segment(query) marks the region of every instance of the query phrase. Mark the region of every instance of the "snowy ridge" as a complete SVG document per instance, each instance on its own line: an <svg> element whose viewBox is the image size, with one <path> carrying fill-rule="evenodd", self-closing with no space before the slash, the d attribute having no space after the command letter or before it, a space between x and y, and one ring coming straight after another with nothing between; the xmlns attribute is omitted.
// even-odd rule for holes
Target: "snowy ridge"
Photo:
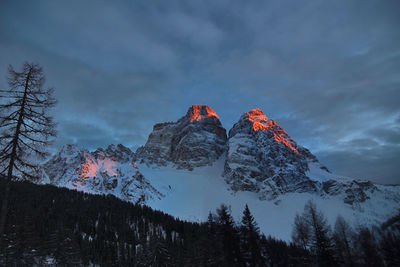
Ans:
<svg viewBox="0 0 400 267"><path fill-rule="evenodd" d="M229 132L229 139L221 124L218 116L209 106L191 106L186 115L177 121L156 124L145 145L135 153L122 145L108 147L91 152L73 145L66 145L43 166L43 178L40 182L96 194L112 194L124 200L147 205L185 220L205 221L210 211L214 211L222 202L231 206L233 214L238 220L246 203L248 204L263 232L289 241L295 213L302 211L305 203L312 198L332 223L339 214L355 225L373 225L381 223L394 215L400 202L400 186L391 186L377 185L370 182L340 176L332 173L307 149L299 145L274 121L266 117L260 109L245 112Z"/></svg>
<svg viewBox="0 0 400 267"><path fill-rule="evenodd" d="M161 199L164 196L154 188L139 171L134 163L134 153L127 148L121 145L116 146L111 145L105 150L100 148L92 153L84 149L80 149L75 145L66 145L55 155L47 162L43 166L44 175L47 179L43 181L54 185L94 194L111 194L124 200L136 203L143 203L150 199L155 198Z"/></svg>

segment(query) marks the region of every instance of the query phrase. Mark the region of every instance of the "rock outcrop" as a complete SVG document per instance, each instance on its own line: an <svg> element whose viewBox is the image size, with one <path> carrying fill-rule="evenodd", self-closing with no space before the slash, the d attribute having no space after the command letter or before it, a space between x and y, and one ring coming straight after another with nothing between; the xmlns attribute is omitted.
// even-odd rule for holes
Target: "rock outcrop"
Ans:
<svg viewBox="0 0 400 267"><path fill-rule="evenodd" d="M309 152L306 148L300 146L286 133L284 129L273 120L266 117L264 113L259 109L254 109L242 115L238 122L229 130L228 150L225 164L224 175L226 182L231 185L232 189L236 191L248 191L259 192L262 198L273 198L280 194L290 192L318 192L318 187L313 180L308 178L306 174L309 169L307 165L311 162L318 165L322 169L328 172L327 168L319 163L316 157Z"/></svg>
<svg viewBox="0 0 400 267"><path fill-rule="evenodd" d="M228 138L216 112L207 106L194 105L190 107L186 115L175 122L160 123L155 125L145 145L137 150L136 154L122 145L111 145L104 149L100 148L93 152L81 149L74 145L68 145L42 166L47 180L42 182L75 189L91 193L110 194L132 202L144 203L150 199L160 199L164 196L142 175L137 167L136 162L145 164L151 168L169 165L174 168L192 170L197 167L212 165L220 157L225 158L224 167L220 171L229 188L234 191L248 191L256 193L262 201L275 199L287 193L308 193L324 197L333 196L338 197L348 204L365 202L374 191L379 189L371 182L338 176L329 172L310 151L296 143L275 120L270 119L258 108L243 114L237 123L233 125Z"/></svg>
<svg viewBox="0 0 400 267"><path fill-rule="evenodd" d="M149 136L145 146L141 147L137 150L137 156L139 161L144 163L164 166L172 164L179 169L187 169L192 170L193 168L213 164L226 150L226 144L227 140L226 131L222 126L218 116L209 106L193 105L189 109L186 115L175 122L161 123L154 125L152 133Z"/></svg>

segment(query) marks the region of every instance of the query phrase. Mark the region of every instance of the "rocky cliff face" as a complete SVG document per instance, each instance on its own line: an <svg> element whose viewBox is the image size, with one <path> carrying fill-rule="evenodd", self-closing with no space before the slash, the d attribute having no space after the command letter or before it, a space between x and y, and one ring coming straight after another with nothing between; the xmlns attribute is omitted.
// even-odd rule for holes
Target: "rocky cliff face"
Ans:
<svg viewBox="0 0 400 267"><path fill-rule="evenodd" d="M208 106L193 105L188 111L187 114L176 122L160 123L155 125L145 145L137 150L137 156L139 161L149 164L153 164L165 166L171 163L180 169L187 169L192 170L193 168L212 164L216 160L225 152L227 139L226 131L221 124L218 115Z"/></svg>
<svg viewBox="0 0 400 267"><path fill-rule="evenodd" d="M344 199L349 203L365 200L364 190L372 188L373 184L346 180L336 181L327 168L318 162L317 158L307 149L297 144L274 120L267 118L260 109L254 109L242 115L238 122L233 126L229 133L228 148L224 171L224 178L234 191L250 191L259 193L261 199L272 199L282 194L292 192L306 192L320 194L345 194ZM326 179L310 178L310 166L318 170L318 175Z"/></svg>
<svg viewBox="0 0 400 267"><path fill-rule="evenodd" d="M105 149L100 148L93 152L70 145L66 146L43 166L44 172L48 182L58 186L63 186L92 193L112 194L129 201L143 203L150 199L160 199L164 196L140 173L135 162L146 164L150 168L170 165L172 168L192 170L197 167L212 165L220 156L225 160L223 170L218 171L217 175L222 175L229 188L234 191L248 191L257 193L261 200L271 200L288 193L310 193L321 196L337 196L348 204L364 202L378 188L370 182L341 177L329 172L310 151L296 143L274 120L270 119L259 109L254 109L242 115L229 132L229 140L217 115L209 106L191 106L186 115L175 122L159 123L154 126L146 144L138 149L136 154L122 145L111 145Z"/></svg>
<svg viewBox="0 0 400 267"><path fill-rule="evenodd" d="M312 197L334 221L338 213L357 223L368 225L379 223L388 218L397 209L400 198L400 186L385 186L339 176L328 171L309 150L299 145L274 121L270 119L259 109L246 112L230 130L228 139L216 113L209 106L191 106L184 117L175 122L156 124L145 145L138 149L136 153L121 145L108 147L91 152L73 145L66 145L43 166L43 178L38 182L51 184L96 194L112 194L126 201L145 204L184 219L191 220L206 219L209 211L214 209L221 203L231 204L236 217L240 215L245 204L251 205L264 230L271 234L272 227L278 236L290 231L294 217L297 211L302 209L306 201Z"/></svg>
<svg viewBox="0 0 400 267"><path fill-rule="evenodd" d="M272 197L278 194L289 192L313 192L317 191L315 184L305 175L308 170L308 161L318 161L309 151L299 145L274 121L266 117L260 109L254 109L242 115L238 122L235 124L229 132L228 151L225 165L224 176L227 182L236 191L240 190L262 192L262 195Z"/></svg>
<svg viewBox="0 0 400 267"><path fill-rule="evenodd" d="M154 188L144 177L135 166L134 160L135 154L129 149L121 145L116 146L112 145L108 146L105 150L100 148L93 152L79 148L75 145L66 145L55 155L47 162L43 166L43 171L48 180L43 182L47 182L51 184L96 194L112 194L124 200L136 203L144 203L147 199L157 198L161 199L164 196Z"/></svg>

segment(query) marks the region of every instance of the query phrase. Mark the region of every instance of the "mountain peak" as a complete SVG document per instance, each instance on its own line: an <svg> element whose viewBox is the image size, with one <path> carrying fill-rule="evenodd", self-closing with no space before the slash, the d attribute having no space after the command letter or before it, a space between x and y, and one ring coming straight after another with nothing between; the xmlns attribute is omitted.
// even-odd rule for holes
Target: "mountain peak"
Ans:
<svg viewBox="0 0 400 267"><path fill-rule="evenodd" d="M66 144L62 146L60 150L57 154L61 157L67 158L68 157L73 157L77 155L83 151L87 151L88 150L79 147L78 145L74 144Z"/></svg>
<svg viewBox="0 0 400 267"><path fill-rule="evenodd" d="M187 114L190 118L190 122L192 123L196 121L198 122L204 119L210 118L213 117L219 119L217 113L208 106L206 105L192 105L189 109L187 113Z"/></svg>
<svg viewBox="0 0 400 267"><path fill-rule="evenodd" d="M296 148L297 146L293 139L288 135L284 129L273 120L268 118L261 109L257 108L245 113L242 118L251 122L255 132L259 131L263 131L265 132L269 131L273 133L275 141L280 143L292 150L295 154L300 155L299 151Z"/></svg>
<svg viewBox="0 0 400 267"><path fill-rule="evenodd" d="M260 108L256 108L254 109L253 109L246 113L250 115L261 116L265 116L265 115L261 109Z"/></svg>
<svg viewBox="0 0 400 267"><path fill-rule="evenodd" d="M245 113L246 118L249 120L253 123L253 127L254 131L262 130L263 131L267 131L272 127L276 125L275 121L268 118L266 116L261 109L257 108Z"/></svg>
<svg viewBox="0 0 400 267"><path fill-rule="evenodd" d="M137 150L137 155L141 162L148 164L166 165L171 162L178 168L188 169L191 170L195 167L210 165L218 158L225 153L227 140L226 131L222 126L218 116L209 106L203 105L193 105L188 110L187 114L175 122L156 124L145 145Z"/></svg>

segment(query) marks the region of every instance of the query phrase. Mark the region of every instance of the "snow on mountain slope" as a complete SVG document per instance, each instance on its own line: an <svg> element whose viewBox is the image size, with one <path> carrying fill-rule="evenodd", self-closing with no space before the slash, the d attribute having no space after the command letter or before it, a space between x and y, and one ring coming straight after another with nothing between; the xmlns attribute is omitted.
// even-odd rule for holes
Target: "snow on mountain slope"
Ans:
<svg viewBox="0 0 400 267"><path fill-rule="evenodd" d="M335 180L339 182L346 183L347 183L353 180L355 180L351 178L342 176L339 176L330 172L328 172L324 169L321 169L321 165L318 163L313 162L309 162L308 165L308 169L310 169L306 172L306 176L310 178L312 180L316 182L322 182L320 183L326 182L330 180Z"/></svg>
<svg viewBox="0 0 400 267"><path fill-rule="evenodd" d="M206 221L209 211L214 211L223 203L231 206L232 213L236 221L240 221L245 204L248 204L250 209L259 225L262 232L286 240L290 240L295 213L302 213L305 203L312 198L316 203L318 208L322 210L330 223L334 225L337 215L341 215L354 225L372 225L380 223L392 216L397 207L400 200L400 187L380 186L363 202L350 205L343 202L342 196L321 195L310 193L289 193L281 195L272 201L260 200L258 194L254 192L232 190L221 175L223 171L225 158L220 158L214 165L197 168L192 171L184 170L178 170L171 166L153 168L143 164L139 164L139 169L155 188L166 196L161 200L155 199L148 201L147 205L185 220ZM318 177L318 173L310 176Z"/></svg>
<svg viewBox="0 0 400 267"><path fill-rule="evenodd" d="M94 194L112 194L121 199L135 203L142 203L153 198L161 199L164 196L154 188L139 171L134 164L134 153L127 148L121 145L116 146L111 145L105 150L100 148L94 152L90 152L75 145L66 145L55 155L47 162L42 167L45 179L40 182L45 183L49 183L58 186Z"/></svg>
<svg viewBox="0 0 400 267"><path fill-rule="evenodd" d="M196 221L205 221L210 211L214 211L223 203L231 206L233 216L239 221L245 204L248 204L263 232L286 240L290 239L293 220L296 213L301 213L305 203L312 198L328 218L329 222L333 224L336 218L340 214L353 224L370 225L381 223L392 216L397 209L400 201L400 186L371 185L370 182L353 180L349 178L339 177L311 164L307 176L314 180L319 192L290 192L278 195L272 200L260 200L260 196L257 192L245 191L234 191L222 175L226 159L222 156L210 166L196 167L192 171L185 169L177 169L174 164L170 163L166 166L142 164L136 164L134 153L122 146L109 146L106 150L101 149L91 152L73 145L67 145L49 161L43 167L47 178L40 182L96 194L112 194L126 201L144 204L185 220ZM359 185L365 183L369 185L363 190L355 190L352 186L359 189ZM354 201L346 201L350 191Z"/></svg>
<svg viewBox="0 0 400 267"><path fill-rule="evenodd" d="M318 162L317 158L306 149L295 142L274 120L267 118L261 109L254 109L243 114L237 123L235 123L229 133L227 157L224 169L224 176L227 183L231 185L232 189L236 191L249 191L258 193L261 199L273 199L282 193L297 192L318 192L317 185L305 175L308 170L308 164L312 163L323 171L328 172L327 168Z"/></svg>
<svg viewBox="0 0 400 267"><path fill-rule="evenodd" d="M240 219L244 206L248 204L264 233L289 240L295 214L302 212L305 204L309 199L313 199L332 225L339 213L353 224L372 225L382 223L396 213L400 202L400 187L377 185L370 182L343 177L329 172L310 151L299 145L274 121L266 117L260 109L255 109L245 113L229 132L229 139L221 124L218 115L208 106L195 105L190 107L186 115L177 121L156 124L145 145L134 153L122 145L112 145L105 149L98 148L94 153L69 144L43 165L44 178L41 182L70 188L95 194L112 194L126 201L148 205L182 219L204 221L210 211L214 211L223 203L230 205L236 220Z"/></svg>
<svg viewBox="0 0 400 267"><path fill-rule="evenodd" d="M273 200L283 194L292 193L310 193L320 195L334 195L341 196L344 202L351 204L355 202L362 202L368 198L366 191L375 189L374 185L369 182L343 178L330 173L309 150L299 145L286 133L284 129L273 120L268 118L261 109L254 109L243 114L237 123L235 123L229 133L227 156L224 167L224 178L234 191L246 191L258 193L260 200Z"/></svg>

